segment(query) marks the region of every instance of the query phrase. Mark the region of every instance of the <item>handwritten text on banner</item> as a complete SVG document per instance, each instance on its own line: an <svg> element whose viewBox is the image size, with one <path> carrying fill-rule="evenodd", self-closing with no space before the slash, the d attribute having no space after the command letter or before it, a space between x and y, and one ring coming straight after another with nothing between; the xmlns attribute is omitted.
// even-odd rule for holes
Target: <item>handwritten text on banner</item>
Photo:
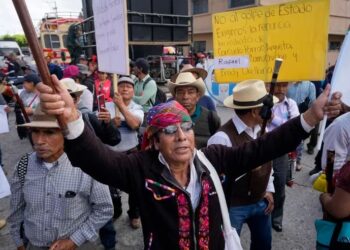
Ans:
<svg viewBox="0 0 350 250"><path fill-rule="evenodd" d="M126 0L93 0L94 21L95 27L95 33L99 70L106 72L127 75L129 75L129 66L128 43L128 36L126 12Z"/></svg>
<svg viewBox="0 0 350 250"><path fill-rule="evenodd" d="M283 4L252 8L215 14L212 19L213 25L214 47L214 57L235 56L244 56L248 55L250 60L250 66L246 68L215 70L216 79L220 82L236 82L251 78L271 81L271 77L275 58L281 58L284 60L279 77L279 81L314 80L319 80L324 78L326 59L328 31L329 7L329 0L302 0Z"/></svg>

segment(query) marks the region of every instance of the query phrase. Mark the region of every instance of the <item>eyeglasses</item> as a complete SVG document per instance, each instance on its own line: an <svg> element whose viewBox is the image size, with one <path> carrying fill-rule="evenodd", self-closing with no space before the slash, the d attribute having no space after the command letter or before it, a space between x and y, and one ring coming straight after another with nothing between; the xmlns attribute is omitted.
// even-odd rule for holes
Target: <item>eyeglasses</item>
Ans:
<svg viewBox="0 0 350 250"><path fill-rule="evenodd" d="M165 134L168 135L172 135L176 133L180 127L183 132L187 132L191 130L193 128L194 124L193 122L184 122L179 125L181 126L175 125L170 125L160 130Z"/></svg>

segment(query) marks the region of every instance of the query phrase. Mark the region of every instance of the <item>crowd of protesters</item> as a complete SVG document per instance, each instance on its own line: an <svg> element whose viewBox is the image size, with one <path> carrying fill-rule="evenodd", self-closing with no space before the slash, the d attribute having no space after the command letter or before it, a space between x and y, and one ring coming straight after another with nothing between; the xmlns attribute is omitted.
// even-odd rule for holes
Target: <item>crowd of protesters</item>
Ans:
<svg viewBox="0 0 350 250"><path fill-rule="evenodd" d="M43 85L37 72L28 65L22 67L24 78L23 88L19 96L31 121L16 119L18 128L26 130L34 151L24 155L16 165L14 173L10 179L11 189L11 213L8 219L11 235L18 249L82 249L99 237L105 249L115 249L118 229L112 224L121 214L121 191L128 193L130 227L134 229L142 227L145 249L223 249L229 245L226 237L238 238L243 224L247 223L251 232L251 250L272 249L272 229L280 233L283 229L283 209L285 197L285 186L292 181L291 152L295 152L296 164L295 170L300 172L303 141L308 138L325 114L332 119L349 108L340 102L340 93L334 93L329 101L330 89L326 84L316 100L315 86L312 82L288 83L277 83L275 97L269 99L268 90L269 84L259 80L246 80L237 85L233 94L224 101L225 106L232 109L232 119L222 125L212 100L206 93L205 79L207 75L204 55L195 67L189 64L183 65L182 70L171 78L167 86L172 97L167 101L159 104L157 83L151 78L149 62L142 58L130 62L130 75L114 78L109 74L98 69L97 57L88 58L83 54L76 63L62 68L47 57L47 65L58 93L53 94L50 87ZM320 198L323 207L330 217L344 220L350 216L349 164L345 165L350 155L350 140L345 140L350 133L347 124L349 115L345 114L335 120L326 132L323 158L331 150L336 151L335 184L335 194L323 194ZM231 225L238 231L229 236L222 232L226 221L214 175L220 178ZM269 101L274 105L265 136L260 136L263 119L260 114L262 108ZM54 115L60 115L68 127L63 131ZM308 145L308 153L313 153L314 143L312 139ZM6 220L0 220L0 228L5 226ZM239 239L235 246L240 247Z"/></svg>

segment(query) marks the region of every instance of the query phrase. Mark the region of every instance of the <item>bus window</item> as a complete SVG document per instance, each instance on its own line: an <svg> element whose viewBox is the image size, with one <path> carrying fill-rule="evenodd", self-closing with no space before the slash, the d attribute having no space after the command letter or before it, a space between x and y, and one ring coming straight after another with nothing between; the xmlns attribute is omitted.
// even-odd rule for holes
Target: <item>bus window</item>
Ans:
<svg viewBox="0 0 350 250"><path fill-rule="evenodd" d="M45 34L44 36L45 48L49 48L58 49L60 48L60 43L59 36L54 34Z"/></svg>
<svg viewBox="0 0 350 250"><path fill-rule="evenodd" d="M66 48L67 48L67 41L68 35L64 35L62 36L63 42L63 47Z"/></svg>

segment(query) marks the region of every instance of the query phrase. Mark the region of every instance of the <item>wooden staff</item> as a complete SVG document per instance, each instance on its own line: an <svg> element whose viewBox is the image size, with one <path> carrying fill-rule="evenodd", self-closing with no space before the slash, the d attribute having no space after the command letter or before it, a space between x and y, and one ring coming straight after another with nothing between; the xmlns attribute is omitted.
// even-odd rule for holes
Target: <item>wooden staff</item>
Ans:
<svg viewBox="0 0 350 250"><path fill-rule="evenodd" d="M12 85L9 85L14 96L16 100L16 101L18 104L22 113L26 123L30 123L30 120L28 115L25 109L25 107L22 100L18 94L18 92L17 88Z"/></svg>
<svg viewBox="0 0 350 250"><path fill-rule="evenodd" d="M114 92L117 93L118 93L118 76L117 74L113 74L113 84ZM115 116L118 117L116 116L120 117L120 112L116 104L115 106Z"/></svg>
<svg viewBox="0 0 350 250"><path fill-rule="evenodd" d="M283 59L277 58L276 57L275 62L274 69L271 82L270 87L268 98L267 97L264 101L264 104L261 110L260 114L263 119L263 123L262 125L260 137L261 136L265 133L267 122L271 117L272 112L271 110L273 106L273 97L275 86L277 81L278 75Z"/></svg>
<svg viewBox="0 0 350 250"><path fill-rule="evenodd" d="M13 0L13 3L20 21L35 61L43 83L49 86L56 92L56 88L55 88L51 79L50 73L45 59L39 44L35 31L25 0ZM63 133L66 134L67 132L67 125L62 114L57 117L58 122Z"/></svg>

